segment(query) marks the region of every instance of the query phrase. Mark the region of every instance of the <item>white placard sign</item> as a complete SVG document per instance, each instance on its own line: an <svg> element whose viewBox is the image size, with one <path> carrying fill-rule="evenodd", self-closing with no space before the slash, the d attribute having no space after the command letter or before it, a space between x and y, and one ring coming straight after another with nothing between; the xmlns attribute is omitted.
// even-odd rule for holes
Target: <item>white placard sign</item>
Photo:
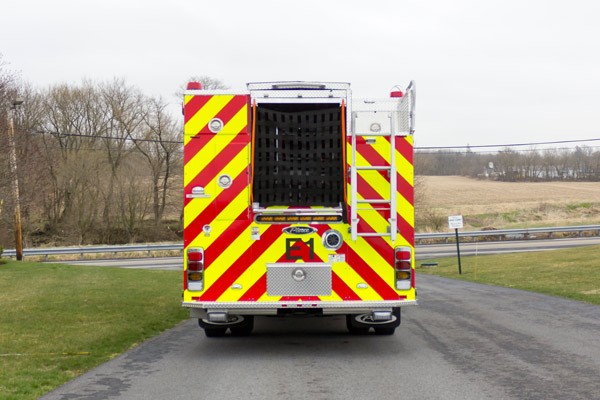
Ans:
<svg viewBox="0 0 600 400"><path fill-rule="evenodd" d="M448 224L450 229L459 229L463 228L463 216L461 215L457 215L453 216L448 216Z"/></svg>

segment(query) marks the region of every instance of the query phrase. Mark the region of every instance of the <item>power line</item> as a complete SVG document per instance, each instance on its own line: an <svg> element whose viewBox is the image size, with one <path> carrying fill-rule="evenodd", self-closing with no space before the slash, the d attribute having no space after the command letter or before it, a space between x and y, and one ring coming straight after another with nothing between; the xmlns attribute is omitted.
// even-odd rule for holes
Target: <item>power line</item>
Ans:
<svg viewBox="0 0 600 400"><path fill-rule="evenodd" d="M582 139L555 141L537 142L514 143L502 144L471 145L453 146L415 146L414 149L418 151L421 150L469 150L481 148L500 148L519 147L543 145L553 145L575 143L593 142L600 141L600 138L593 138L589 139ZM183 140L167 140L149 139L126 137L122 138L103 135L97 135L66 133L55 132L35 131L34 134L49 134L61 137L77 137L97 139L118 140L137 142L166 143L169 144L183 144ZM526 150L519 150L523 152L528 151L537 151L537 149L530 149ZM483 155L486 152L476 152ZM596 148L599 146L591 146L591 148ZM423 154L429 154L425 152L420 152ZM560 148L564 150L569 148ZM489 151L490 154L495 152Z"/></svg>
<svg viewBox="0 0 600 400"><path fill-rule="evenodd" d="M567 140L559 141L537 142L502 144L477 145L455 146L415 146L415 150L432 150L455 149L463 149L505 147L521 147L525 146L548 145L558 144L575 143L587 142L596 141L600 141L600 138L595 138L591 139L587 139Z"/></svg>
<svg viewBox="0 0 600 400"><path fill-rule="evenodd" d="M161 143L172 144L183 144L183 141L179 140L162 140L154 139L132 138L131 136L123 137L119 137L100 135L79 134L67 133L53 132L39 131L35 131L34 134L42 134L40 135L49 134L54 136L63 137L78 137L94 139L120 140L124 141L139 142Z"/></svg>
<svg viewBox="0 0 600 400"><path fill-rule="evenodd" d="M485 155L492 155L499 154L503 150L487 150L473 151L469 150L457 151L444 151L440 150L436 151L421 151L417 148L416 154L421 155L437 155L441 154L460 155L468 154ZM561 152L570 152L575 150L571 147L550 147L541 149L537 148L521 149L511 150L515 153L528 153L543 152L546 150L553 150ZM592 150L600 149L600 145L595 146L586 146L587 149L594 149Z"/></svg>

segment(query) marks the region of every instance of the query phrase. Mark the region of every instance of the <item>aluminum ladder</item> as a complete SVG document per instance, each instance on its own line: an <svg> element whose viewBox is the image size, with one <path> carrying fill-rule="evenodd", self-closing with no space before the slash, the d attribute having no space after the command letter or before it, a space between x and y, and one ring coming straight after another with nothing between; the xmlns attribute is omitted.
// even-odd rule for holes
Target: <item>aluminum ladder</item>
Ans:
<svg viewBox="0 0 600 400"><path fill-rule="evenodd" d="M372 132L368 133L356 132L354 120L360 111L352 112L353 124L353 128L351 134L351 141L352 151L350 168L351 204L351 236L353 241L356 241L358 237L389 237L393 243L396 239L397 229L396 206L396 197L397 185L396 176L397 170L395 152L395 136L396 129L395 116L395 112L389 112L390 123L389 128L389 132ZM381 165L357 166L357 137L390 137L390 165ZM358 171L362 170L388 171L390 193L386 199L358 199ZM358 211L389 211L391 216L387 220L388 223L386 232L360 232L358 229L359 220L358 215ZM384 205L380 209L370 205Z"/></svg>

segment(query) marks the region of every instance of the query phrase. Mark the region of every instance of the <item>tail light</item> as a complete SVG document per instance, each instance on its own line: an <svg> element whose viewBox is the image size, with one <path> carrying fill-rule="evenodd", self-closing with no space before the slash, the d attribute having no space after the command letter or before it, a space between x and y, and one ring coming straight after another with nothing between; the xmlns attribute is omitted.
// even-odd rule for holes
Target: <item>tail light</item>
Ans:
<svg viewBox="0 0 600 400"><path fill-rule="evenodd" d="M197 291L203 290L204 266L205 265L204 252L203 248L188 248L186 256L187 256L187 276L188 290Z"/></svg>
<svg viewBox="0 0 600 400"><path fill-rule="evenodd" d="M396 247L394 250L394 263L396 287L397 290L409 290L412 286L412 277L413 273L412 268L412 248L408 247Z"/></svg>

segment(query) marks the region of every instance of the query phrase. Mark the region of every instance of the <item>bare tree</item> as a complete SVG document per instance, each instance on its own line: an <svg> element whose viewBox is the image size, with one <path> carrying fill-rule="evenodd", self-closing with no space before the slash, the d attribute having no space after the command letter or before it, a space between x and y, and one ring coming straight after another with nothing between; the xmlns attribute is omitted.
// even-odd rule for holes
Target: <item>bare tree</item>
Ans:
<svg viewBox="0 0 600 400"><path fill-rule="evenodd" d="M140 131L141 135L134 139L134 143L137 149L145 159L151 173L153 208L154 220L157 225L163 218L174 169L181 163L182 139L181 126L170 117L166 110L168 105L160 98L148 98L145 104L147 111L144 118L144 128Z"/></svg>
<svg viewBox="0 0 600 400"><path fill-rule="evenodd" d="M118 228L122 229L125 235L123 239L127 242L135 241L142 224L150 210L152 191L147 182L147 172L145 166L142 166L137 157L131 156L124 161L124 166L127 170L127 174L120 174L117 180L115 192Z"/></svg>
<svg viewBox="0 0 600 400"><path fill-rule="evenodd" d="M127 85L120 79L116 79L111 83L100 85L96 108L100 108L107 128L100 137L110 169L110 174L104 194L104 200L103 221L109 225L112 219L111 210L114 203L114 187L124 158L131 149L129 142L130 137L134 136L142 123L145 111L143 107L143 95L136 89Z"/></svg>

